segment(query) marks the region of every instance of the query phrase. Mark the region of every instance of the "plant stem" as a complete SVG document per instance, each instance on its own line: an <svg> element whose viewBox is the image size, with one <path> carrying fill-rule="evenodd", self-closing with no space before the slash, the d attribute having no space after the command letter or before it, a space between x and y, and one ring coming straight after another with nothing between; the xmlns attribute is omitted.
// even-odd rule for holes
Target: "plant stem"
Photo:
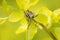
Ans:
<svg viewBox="0 0 60 40"><path fill-rule="evenodd" d="M38 22L33 19L32 19L36 24L37 22L40 26L44 27L43 28L49 35L53 40L57 40L57 39L50 30L47 29L43 24Z"/></svg>

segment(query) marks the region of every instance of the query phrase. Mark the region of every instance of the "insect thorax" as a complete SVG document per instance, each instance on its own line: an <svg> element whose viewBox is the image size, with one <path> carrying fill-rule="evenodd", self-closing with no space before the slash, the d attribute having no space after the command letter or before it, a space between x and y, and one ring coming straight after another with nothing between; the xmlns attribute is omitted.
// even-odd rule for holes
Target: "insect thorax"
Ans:
<svg viewBox="0 0 60 40"><path fill-rule="evenodd" d="M30 18L34 18L34 14L30 11L28 10L26 11L25 12L26 16Z"/></svg>

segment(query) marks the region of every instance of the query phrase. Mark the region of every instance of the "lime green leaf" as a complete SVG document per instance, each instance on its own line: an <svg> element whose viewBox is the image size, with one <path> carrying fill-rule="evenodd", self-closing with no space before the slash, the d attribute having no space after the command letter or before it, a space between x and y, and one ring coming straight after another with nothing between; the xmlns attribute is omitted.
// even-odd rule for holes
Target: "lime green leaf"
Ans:
<svg viewBox="0 0 60 40"><path fill-rule="evenodd" d="M9 15L8 20L8 21L12 22L16 22L20 20L24 17L24 13L22 12L13 12Z"/></svg>
<svg viewBox="0 0 60 40"><path fill-rule="evenodd" d="M46 13L42 13L45 14L47 16L51 16L53 14L51 10L50 10L46 7L42 7L42 11Z"/></svg>
<svg viewBox="0 0 60 40"><path fill-rule="evenodd" d="M0 16L2 17L6 17L10 15L12 11L17 10L17 8L12 6L8 5L5 11L4 10L3 6L0 6ZM7 10L7 11L6 12L6 10Z"/></svg>
<svg viewBox="0 0 60 40"><path fill-rule="evenodd" d="M40 30L40 29L36 32L38 33L34 36L33 40L53 40L44 30Z"/></svg>
<svg viewBox="0 0 60 40"><path fill-rule="evenodd" d="M51 23L52 11L51 11L46 7L42 7L37 15L39 15L33 19L35 19L35 20L45 25L46 27L48 25L47 29L48 28L51 26Z"/></svg>
<svg viewBox="0 0 60 40"><path fill-rule="evenodd" d="M53 21L51 28L50 29L52 33L53 31L53 33L57 39L58 40L60 39L59 37L60 37L59 33L60 35L60 23L55 23L57 22L54 23Z"/></svg>
<svg viewBox="0 0 60 40"><path fill-rule="evenodd" d="M32 0L16 0L17 4L21 9L26 10L30 8L31 6L35 5L38 1L39 0L34 0L32 3ZM21 3L21 1L22 1L22 2Z"/></svg>
<svg viewBox="0 0 60 40"><path fill-rule="evenodd" d="M9 5L7 7L8 14L9 13L14 10L17 10L17 8Z"/></svg>
<svg viewBox="0 0 60 40"><path fill-rule="evenodd" d="M55 31L55 34L58 40L60 40L60 27L56 27L54 33Z"/></svg>
<svg viewBox="0 0 60 40"><path fill-rule="evenodd" d="M28 36L27 34L28 37L27 38L28 40L32 40L35 35L37 32L37 27L35 23L31 22L31 23L27 31Z"/></svg>
<svg viewBox="0 0 60 40"><path fill-rule="evenodd" d="M3 9L6 14L7 12L7 2L8 1L4 0L2 2Z"/></svg>
<svg viewBox="0 0 60 40"><path fill-rule="evenodd" d="M7 17L3 18L0 18L0 24L2 24L6 22Z"/></svg>
<svg viewBox="0 0 60 40"><path fill-rule="evenodd" d="M27 20L24 18L20 21L20 25L21 24L19 28L17 29L16 34L19 34L26 31L28 26Z"/></svg>
<svg viewBox="0 0 60 40"><path fill-rule="evenodd" d="M60 18L60 9L56 9L55 11L54 9L55 21L59 22Z"/></svg>

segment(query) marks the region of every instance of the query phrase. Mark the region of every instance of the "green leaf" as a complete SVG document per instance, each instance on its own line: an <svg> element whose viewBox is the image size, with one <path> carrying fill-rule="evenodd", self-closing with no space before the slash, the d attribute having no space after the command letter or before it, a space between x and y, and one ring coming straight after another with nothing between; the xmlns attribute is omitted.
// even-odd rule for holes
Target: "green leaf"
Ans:
<svg viewBox="0 0 60 40"><path fill-rule="evenodd" d="M35 1L29 0L16 0L16 2L19 7L20 8L24 10L26 10L30 8L32 6L36 4L37 4L38 0L33 0ZM21 3L21 1L22 1L22 2Z"/></svg>
<svg viewBox="0 0 60 40"><path fill-rule="evenodd" d="M28 22L27 22L26 18L24 18L20 21L20 25L21 24L19 28L17 29L16 34L19 34L26 31L28 26Z"/></svg>
<svg viewBox="0 0 60 40"><path fill-rule="evenodd" d="M60 27L56 27L54 31L56 36L58 40L60 40Z"/></svg>
<svg viewBox="0 0 60 40"><path fill-rule="evenodd" d="M3 18L0 18L0 24L2 24L6 22L7 18L7 17Z"/></svg>
<svg viewBox="0 0 60 40"><path fill-rule="evenodd" d="M3 9L6 14L7 12L7 2L8 1L4 0L2 2Z"/></svg>
<svg viewBox="0 0 60 40"><path fill-rule="evenodd" d="M55 15L55 21L58 22L59 22L60 18L60 9L57 9L53 11Z"/></svg>
<svg viewBox="0 0 60 40"><path fill-rule="evenodd" d="M49 26L47 27L48 29L51 25L51 19L53 12L52 14L52 10L51 12L47 7L42 7L37 15L39 15L33 19L35 19L35 20L45 25L45 26Z"/></svg>
<svg viewBox="0 0 60 40"><path fill-rule="evenodd" d="M40 29L36 32L38 33L34 36L33 40L54 40L43 30Z"/></svg>
<svg viewBox="0 0 60 40"><path fill-rule="evenodd" d="M37 32L37 27L35 23L31 21L31 23L27 31L27 40L32 40L35 35Z"/></svg>
<svg viewBox="0 0 60 40"><path fill-rule="evenodd" d="M15 10L17 11L17 8L12 6L8 5L6 9L5 8L5 12L3 6L0 6L0 17L6 17L10 15L12 11L16 11ZM7 11L6 12L6 10L7 10Z"/></svg>
<svg viewBox="0 0 60 40"><path fill-rule="evenodd" d="M8 20L10 22L16 22L20 20L24 17L24 13L23 12L19 12L15 11L17 12L13 12L9 15Z"/></svg>
<svg viewBox="0 0 60 40"><path fill-rule="evenodd" d="M58 40L60 39L59 37L60 37L59 33L60 35L60 30L59 32L60 28L60 23L54 22L53 21L51 28L50 29L53 34L54 34L57 39Z"/></svg>

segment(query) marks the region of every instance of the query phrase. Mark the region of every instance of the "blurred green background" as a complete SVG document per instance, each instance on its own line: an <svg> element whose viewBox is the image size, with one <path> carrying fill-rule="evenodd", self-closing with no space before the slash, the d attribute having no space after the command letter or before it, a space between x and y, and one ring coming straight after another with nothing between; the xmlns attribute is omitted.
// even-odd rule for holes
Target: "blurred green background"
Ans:
<svg viewBox="0 0 60 40"><path fill-rule="evenodd" d="M25 32L21 34L16 35L15 32L18 28L19 28L20 24L19 22L12 23L12 22L6 21L4 24L0 24L0 40L25 40L26 38L26 32ZM60 0L39 0L39 2L37 3L38 4L30 8L31 9L33 10L36 9L36 10L43 6L47 6L50 10L54 11L56 9L60 8ZM33 40L52 40L50 37L45 31L38 29L38 31L36 35L34 36ZM19 10L18 6L17 5L15 0L7 0L8 5L15 7L16 9L11 8L9 12L13 10L14 11ZM60 38L60 33L59 35L60 31L59 31L58 30L59 30L60 30L60 29L59 29L58 29L59 27L60 28L60 24L56 23L53 23L52 28L51 29L53 33L55 29L56 30L57 30L58 31L59 38ZM5 17L10 15L10 13L6 13L8 14L4 13L4 12L2 8L0 8L0 17ZM0 6L2 6L2 0L0 0ZM55 28L57 27L57 29ZM34 8L35 9L33 9L33 8Z"/></svg>

